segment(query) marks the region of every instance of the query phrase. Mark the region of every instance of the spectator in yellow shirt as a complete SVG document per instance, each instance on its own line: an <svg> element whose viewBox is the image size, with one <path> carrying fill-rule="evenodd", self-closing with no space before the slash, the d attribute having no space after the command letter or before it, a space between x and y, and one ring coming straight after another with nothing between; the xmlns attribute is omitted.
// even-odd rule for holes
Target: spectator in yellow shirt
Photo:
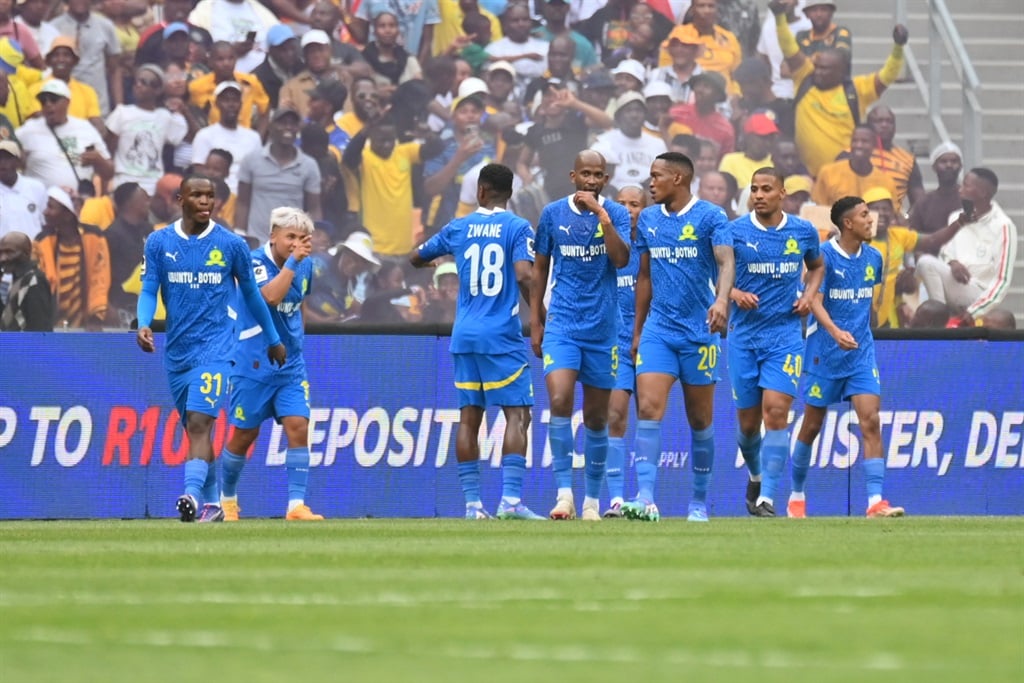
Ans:
<svg viewBox="0 0 1024 683"><path fill-rule="evenodd" d="M870 126L864 124L855 128L850 143L850 157L827 164L820 168L812 193L813 202L821 206L830 206L844 196L863 197L868 190L877 187L886 189L895 197L895 186L892 177L874 166L872 162L872 154L875 143L875 133Z"/></svg>
<svg viewBox="0 0 1024 683"><path fill-rule="evenodd" d="M73 77L71 73L80 60L75 39L68 36L59 36L53 40L45 57L46 63L50 70L50 77L65 81L68 85L71 95L68 112L70 116L89 120L103 135L106 130L102 117L97 93L91 86ZM51 79L44 79L30 86L29 91L33 96L37 95L44 82Z"/></svg>
<svg viewBox="0 0 1024 683"><path fill-rule="evenodd" d="M775 15L778 40L796 88L794 100L796 132L796 141L802 159L812 175L816 175L823 166L833 161L845 149L855 126L864 120L867 109L898 77L903 66L903 48L909 37L906 27L898 24L893 31L894 45L885 65L876 73L848 78L850 53L833 47L819 51L813 61L802 52L789 27L786 15L789 4L786 0L773 0L768 6Z"/></svg>
<svg viewBox="0 0 1024 683"><path fill-rule="evenodd" d="M748 117L743 127L743 151L730 153L723 156L718 168L720 172L731 174L736 180L740 188L749 187L754 173L760 168L772 166L771 152L780 131L774 121L767 113L755 112ZM745 210L745 205L741 207L741 210Z"/></svg>
<svg viewBox="0 0 1024 683"><path fill-rule="evenodd" d="M716 71L726 78L728 92L732 95L739 95L739 90L732 80L732 74L742 61L742 49L735 35L717 23L718 19L718 0L693 0L690 9L693 23L676 26L662 45L658 66L668 66L673 62L668 50L669 42L675 37L684 44L690 44L696 39L703 47L698 54L696 60L703 71Z"/></svg>
<svg viewBox="0 0 1024 683"><path fill-rule="evenodd" d="M191 81L188 86L190 100L191 104L206 112L210 124L218 123L220 119L219 109L214 106L214 91L219 83L227 81L237 81L242 87L242 106L238 120L238 125L256 130L262 135L266 128L266 116L269 109L269 96L258 79L250 74L235 71L236 59L233 46L229 42L219 41L214 44L210 53L210 64L212 71Z"/></svg>

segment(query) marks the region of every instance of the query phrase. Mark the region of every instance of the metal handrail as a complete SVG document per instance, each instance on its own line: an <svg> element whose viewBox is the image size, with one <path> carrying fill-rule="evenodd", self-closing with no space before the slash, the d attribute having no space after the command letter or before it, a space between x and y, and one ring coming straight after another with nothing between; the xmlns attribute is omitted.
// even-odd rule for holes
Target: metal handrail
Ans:
<svg viewBox="0 0 1024 683"><path fill-rule="evenodd" d="M933 148L940 142L948 142L950 138L942 117L942 62L944 54L948 55L961 86L963 126L963 150L965 166L969 168L981 165L983 160L982 133L982 110L978 94L981 84L944 0L927 0L929 22L929 62L927 79L923 74L909 45L905 49L905 57L909 73L927 104L929 120L931 124L930 143ZM907 0L896 0L895 13L897 22L905 24L907 17Z"/></svg>

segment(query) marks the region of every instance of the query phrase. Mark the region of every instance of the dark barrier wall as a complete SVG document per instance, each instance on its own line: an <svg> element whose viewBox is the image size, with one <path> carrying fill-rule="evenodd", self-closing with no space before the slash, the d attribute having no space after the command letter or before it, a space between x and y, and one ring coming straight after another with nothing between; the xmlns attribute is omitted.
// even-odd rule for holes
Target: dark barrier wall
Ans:
<svg viewBox="0 0 1024 683"><path fill-rule="evenodd" d="M160 355L143 355L131 334L0 334L0 518L172 517L174 501L182 488L183 436L171 404ZM383 516L458 516L464 511L454 465L454 437L458 421L447 338L407 336L314 336L307 338L313 409L311 436L313 461L308 502L329 517ZM878 350L883 387L883 436L888 464L886 496L912 514L1024 514L1024 343L1017 341L878 341ZM830 413L816 448L808 485L810 515L863 515L865 496L854 415L847 404ZM283 437L279 427L267 423L238 489L244 516L281 516L286 504ZM718 387L715 420L717 459L709 499L713 515L743 515L744 474L735 444L735 417L727 380ZM657 500L664 516L684 516L689 496L689 434L676 388L665 421ZM536 398L525 500L545 512L555 499L546 438L549 415L539 361L533 368ZM488 412L481 448L484 503L493 509L500 494L500 445L504 422L494 410ZM224 441L227 426L222 414L215 434L218 451ZM627 496L636 490L631 467L627 479ZM576 485L582 500L582 472L576 472ZM779 498L788 495L788 470Z"/></svg>

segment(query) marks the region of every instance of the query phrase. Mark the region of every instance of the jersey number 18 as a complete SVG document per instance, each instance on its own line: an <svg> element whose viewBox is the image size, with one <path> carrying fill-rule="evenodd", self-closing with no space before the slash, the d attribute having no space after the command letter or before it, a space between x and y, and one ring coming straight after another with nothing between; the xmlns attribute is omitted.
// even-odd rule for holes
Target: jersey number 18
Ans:
<svg viewBox="0 0 1024 683"><path fill-rule="evenodd" d="M482 247L479 243L473 243L464 251L464 259L469 260L470 274L469 290L471 295L496 296L502 291L503 283L504 252L501 244L491 243L487 244Z"/></svg>

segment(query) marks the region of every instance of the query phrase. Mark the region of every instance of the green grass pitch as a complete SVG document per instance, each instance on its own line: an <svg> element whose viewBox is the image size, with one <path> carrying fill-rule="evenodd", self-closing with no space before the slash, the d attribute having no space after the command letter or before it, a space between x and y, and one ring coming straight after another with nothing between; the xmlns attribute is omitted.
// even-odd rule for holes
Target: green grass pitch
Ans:
<svg viewBox="0 0 1024 683"><path fill-rule="evenodd" d="M80 683L392 681L493 683L651 681L837 682L841 681L1020 682L1024 676L1024 518L910 518L899 520L829 519L792 520L716 519L704 526L669 519L657 524L618 522L587 523L469 522L450 520L354 520L299 524L270 520L199 526L167 521L1 523L0 533L0 681Z"/></svg>

